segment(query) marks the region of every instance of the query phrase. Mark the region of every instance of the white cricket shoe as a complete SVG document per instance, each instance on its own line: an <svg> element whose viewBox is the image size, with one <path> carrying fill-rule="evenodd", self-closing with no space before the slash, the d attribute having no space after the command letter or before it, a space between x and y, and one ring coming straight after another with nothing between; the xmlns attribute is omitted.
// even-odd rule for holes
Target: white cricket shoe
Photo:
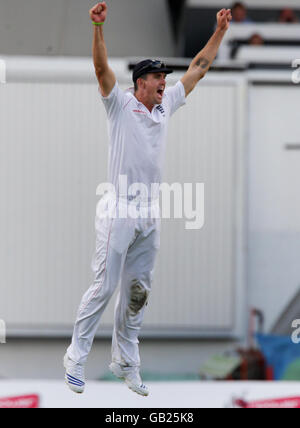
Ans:
<svg viewBox="0 0 300 428"><path fill-rule="evenodd" d="M76 363L69 358L67 354L64 357L64 366L66 370L65 379L66 383L72 391L76 393L81 394L84 392L85 387L84 366Z"/></svg>
<svg viewBox="0 0 300 428"><path fill-rule="evenodd" d="M111 371L117 378L125 380L125 382L130 389L140 395L144 396L148 396L150 391L146 385L144 385L140 376L139 369L138 367L124 367L116 363L112 362L109 367Z"/></svg>

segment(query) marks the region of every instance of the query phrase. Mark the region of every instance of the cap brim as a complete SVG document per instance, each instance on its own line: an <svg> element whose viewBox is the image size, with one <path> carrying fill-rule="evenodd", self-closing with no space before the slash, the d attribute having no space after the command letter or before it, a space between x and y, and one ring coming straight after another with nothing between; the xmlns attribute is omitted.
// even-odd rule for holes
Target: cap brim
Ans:
<svg viewBox="0 0 300 428"><path fill-rule="evenodd" d="M173 70L169 68L163 68L159 69L155 69L151 71L147 72L150 73L164 73L169 74L173 73Z"/></svg>
<svg viewBox="0 0 300 428"><path fill-rule="evenodd" d="M141 73L137 73L137 75L134 75L133 73L133 81L136 82L137 80L137 79L146 74L155 73L164 73L169 74L173 73L173 70L167 67L159 69L155 68L145 71Z"/></svg>

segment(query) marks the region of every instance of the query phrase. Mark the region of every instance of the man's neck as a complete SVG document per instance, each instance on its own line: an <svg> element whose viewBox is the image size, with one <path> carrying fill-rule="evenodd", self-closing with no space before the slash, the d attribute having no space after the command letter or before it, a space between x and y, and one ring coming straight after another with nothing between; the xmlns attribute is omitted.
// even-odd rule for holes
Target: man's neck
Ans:
<svg viewBox="0 0 300 428"><path fill-rule="evenodd" d="M151 113L154 107L154 104L150 103L147 99L137 92L135 92L134 95L138 101L142 103L150 112Z"/></svg>

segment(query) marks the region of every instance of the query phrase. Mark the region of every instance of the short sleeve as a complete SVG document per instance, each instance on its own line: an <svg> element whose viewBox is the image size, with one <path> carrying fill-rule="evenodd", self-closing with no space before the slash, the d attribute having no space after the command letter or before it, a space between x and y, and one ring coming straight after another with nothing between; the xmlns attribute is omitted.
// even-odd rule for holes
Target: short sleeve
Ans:
<svg viewBox="0 0 300 428"><path fill-rule="evenodd" d="M170 112L170 116L174 114L180 107L186 104L186 96L184 87L182 82L178 80L177 84L170 88L166 89L165 93L166 97L166 102L168 103Z"/></svg>
<svg viewBox="0 0 300 428"><path fill-rule="evenodd" d="M115 117L119 114L123 107L125 98L125 93L119 87L118 82L116 82L116 83L110 94L106 97L104 97L101 93L101 91L99 87L99 92L103 103L105 107L108 117L111 118Z"/></svg>

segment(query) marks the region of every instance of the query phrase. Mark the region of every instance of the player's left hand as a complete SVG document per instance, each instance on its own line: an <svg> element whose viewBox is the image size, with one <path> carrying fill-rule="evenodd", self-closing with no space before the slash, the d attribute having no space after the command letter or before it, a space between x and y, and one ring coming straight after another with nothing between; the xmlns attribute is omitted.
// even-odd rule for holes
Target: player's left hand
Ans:
<svg viewBox="0 0 300 428"><path fill-rule="evenodd" d="M229 27L230 23L232 19L231 9L223 9L219 11L217 15L217 28L223 31L227 31Z"/></svg>

